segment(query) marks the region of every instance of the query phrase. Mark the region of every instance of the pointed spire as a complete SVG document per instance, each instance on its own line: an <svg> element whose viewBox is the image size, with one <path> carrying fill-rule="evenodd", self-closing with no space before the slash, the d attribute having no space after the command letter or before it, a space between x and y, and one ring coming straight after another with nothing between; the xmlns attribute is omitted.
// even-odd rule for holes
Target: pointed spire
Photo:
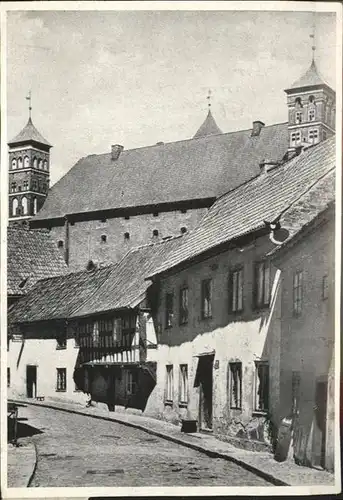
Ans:
<svg viewBox="0 0 343 500"><path fill-rule="evenodd" d="M222 132L216 123L211 112L211 97L212 93L210 89L209 88L208 94L206 98L208 102L208 112L205 120L196 133L193 137L194 138L202 137L217 134L221 134Z"/></svg>
<svg viewBox="0 0 343 500"><path fill-rule="evenodd" d="M18 144L34 142L45 146L51 148L52 146L39 132L33 124L32 120L30 115L28 121L26 125L12 140L8 142L8 145L11 146Z"/></svg>

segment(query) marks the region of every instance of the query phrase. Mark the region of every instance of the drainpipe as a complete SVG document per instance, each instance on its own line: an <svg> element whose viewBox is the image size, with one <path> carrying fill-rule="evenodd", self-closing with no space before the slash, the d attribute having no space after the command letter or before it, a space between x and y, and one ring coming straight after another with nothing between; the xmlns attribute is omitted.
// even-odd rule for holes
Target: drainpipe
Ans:
<svg viewBox="0 0 343 500"><path fill-rule="evenodd" d="M65 247L64 258L67 265L69 265L69 223L68 218L69 217L65 216Z"/></svg>

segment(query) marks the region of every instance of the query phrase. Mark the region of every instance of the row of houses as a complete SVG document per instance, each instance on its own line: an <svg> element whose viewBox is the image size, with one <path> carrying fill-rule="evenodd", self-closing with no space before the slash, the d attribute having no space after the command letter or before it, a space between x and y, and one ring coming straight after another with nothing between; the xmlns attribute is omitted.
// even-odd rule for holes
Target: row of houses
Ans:
<svg viewBox="0 0 343 500"><path fill-rule="evenodd" d="M333 470L334 458L334 213L335 187L335 141L331 138L316 145L305 148L292 160L281 162L263 161L258 175L218 198L196 227L188 233L131 249L117 263L98 267L90 262L86 270L71 272L64 270L57 275L39 280L25 295L10 306L8 318L8 389L10 397L48 397L85 402L90 398L107 404L110 411L118 405L141 410L144 414L178 424L184 419L196 419L200 431L211 432L237 445L239 440L272 447L282 419L291 415L295 420L294 458L299 463Z"/></svg>

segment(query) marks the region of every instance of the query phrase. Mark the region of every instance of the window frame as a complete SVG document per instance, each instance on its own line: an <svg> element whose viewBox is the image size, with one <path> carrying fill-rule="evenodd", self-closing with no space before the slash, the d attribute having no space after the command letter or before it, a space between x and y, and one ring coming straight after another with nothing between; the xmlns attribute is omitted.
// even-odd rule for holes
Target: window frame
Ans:
<svg viewBox="0 0 343 500"><path fill-rule="evenodd" d="M64 367L58 367L60 368L56 368L56 392L66 392L67 390L67 369Z"/></svg>
<svg viewBox="0 0 343 500"><path fill-rule="evenodd" d="M297 317L302 314L303 306L303 270L298 269L293 274L292 296L293 300L293 316Z"/></svg>
<svg viewBox="0 0 343 500"><path fill-rule="evenodd" d="M270 384L270 372L269 361L255 361L255 365L254 388L254 409L253 413L262 414L266 414L269 412L270 400L269 396ZM264 398L258 394L261 383L259 381L259 367L267 368L267 378L266 376L267 384L267 388L264 387L262 393L267 393L267 405L263 405L262 409L259 404L261 400L264 402Z"/></svg>
<svg viewBox="0 0 343 500"><path fill-rule="evenodd" d="M259 310L267 308L270 306L271 296L271 262L267 259L263 259L254 262L254 270L253 274L254 278L253 287L253 306L255 310ZM259 276L258 267L263 264L263 272L262 295L260 303L259 301L259 294L260 286L258 276ZM269 273L268 279L269 283L268 288L268 300L266 300L266 270L268 267L268 275Z"/></svg>
<svg viewBox="0 0 343 500"><path fill-rule="evenodd" d="M174 316L174 293L171 291L165 293L165 329L167 329L172 328L173 324Z"/></svg>
<svg viewBox="0 0 343 500"><path fill-rule="evenodd" d="M179 323L180 325L184 325L188 323L189 315L189 289L187 285L184 285L180 287L179 294ZM184 308L183 293L186 292L185 297L186 295L186 305Z"/></svg>
<svg viewBox="0 0 343 500"><path fill-rule="evenodd" d="M230 314L238 314L244 311L244 268L243 264L240 264L230 269L229 273L228 284L228 300L229 298L228 309ZM241 304L239 304L239 290L241 290ZM238 274L235 286L234 288L234 276ZM239 283L239 276L241 276L241 279ZM234 299L235 301L235 308L234 305Z"/></svg>
<svg viewBox="0 0 343 500"><path fill-rule="evenodd" d="M237 410L242 410L242 361L235 361L233 362L229 362L229 401L230 409ZM237 394L235 398L235 394L234 389L235 386L237 386ZM238 377L235 381L234 374L238 372ZM236 399L236 404L233 400Z"/></svg>
<svg viewBox="0 0 343 500"><path fill-rule="evenodd" d="M207 278L202 280L201 281L201 318L202 320L211 319L213 316L213 310L212 306L213 298L213 287L212 278ZM208 297L206 297L206 290L209 291ZM207 299L207 303L206 305L206 301Z"/></svg>
<svg viewBox="0 0 343 500"><path fill-rule="evenodd" d="M179 364L179 406L184 407L188 405L189 396L188 383L188 364Z"/></svg>
<svg viewBox="0 0 343 500"><path fill-rule="evenodd" d="M165 404L168 405L172 405L174 400L174 381L173 364L167 364L166 367L166 375L165 396Z"/></svg>

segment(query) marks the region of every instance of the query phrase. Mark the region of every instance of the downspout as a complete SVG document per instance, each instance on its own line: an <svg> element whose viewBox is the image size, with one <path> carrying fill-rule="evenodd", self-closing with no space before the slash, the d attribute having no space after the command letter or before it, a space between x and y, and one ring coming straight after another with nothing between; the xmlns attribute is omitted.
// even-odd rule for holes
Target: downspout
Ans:
<svg viewBox="0 0 343 500"><path fill-rule="evenodd" d="M69 265L69 223L68 218L69 217L65 216L65 245L64 258L67 265Z"/></svg>

